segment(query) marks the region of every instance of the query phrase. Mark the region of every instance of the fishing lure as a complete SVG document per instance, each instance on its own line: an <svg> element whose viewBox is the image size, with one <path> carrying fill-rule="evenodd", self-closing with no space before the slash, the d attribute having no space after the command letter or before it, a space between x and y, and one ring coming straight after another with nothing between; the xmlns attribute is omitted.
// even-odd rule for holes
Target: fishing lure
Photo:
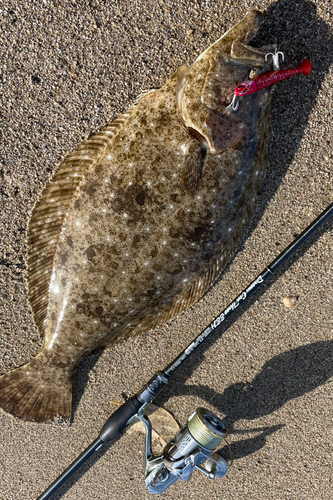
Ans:
<svg viewBox="0 0 333 500"><path fill-rule="evenodd" d="M267 72L260 75L256 78L242 83L235 88L234 93L234 97L232 102L229 107L235 111L238 109L239 104L238 97L248 95L264 89L273 85L280 81L290 77L299 73L303 73L304 75L308 75L311 73L312 67L310 60L304 59L298 68Z"/></svg>

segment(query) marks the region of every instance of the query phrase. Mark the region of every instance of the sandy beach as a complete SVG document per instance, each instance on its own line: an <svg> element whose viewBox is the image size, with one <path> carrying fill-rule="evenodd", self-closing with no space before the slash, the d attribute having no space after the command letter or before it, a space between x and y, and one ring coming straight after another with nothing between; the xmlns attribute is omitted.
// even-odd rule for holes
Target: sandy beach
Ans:
<svg viewBox="0 0 333 500"><path fill-rule="evenodd" d="M34 500L97 436L105 420L127 396L135 394L156 371L164 367L333 200L332 104L333 99L332 40L333 12L331 0L259 1L157 0L34 0L0 1L0 375L28 362L43 346L28 300L26 240L30 215L45 185L49 182L61 161L84 139L126 110L143 91L160 87L179 66L192 63L196 57L254 7L266 13L266 21L255 41L256 47L276 42L285 55L284 67L296 67L307 57L313 64L311 76L291 78L277 85L272 110L272 138L269 150L269 163L254 217L246 237L220 279L200 301L167 325L89 355L80 365L75 377L72 425L24 423L0 409L0 500ZM225 478L211 482L196 470L189 484L179 480L162 497L166 500L214 499L261 500L331 500L333 493L332 475L333 449L332 377L333 373L333 221L331 217L262 288L219 329L218 334L181 369L154 402L171 412L181 426L196 407L205 406L222 417L227 427L234 462ZM96 454L71 481L54 496L54 500L138 500L151 498L144 485L144 436L126 435ZM296 299L293 307L286 307L282 299L292 296Z"/></svg>

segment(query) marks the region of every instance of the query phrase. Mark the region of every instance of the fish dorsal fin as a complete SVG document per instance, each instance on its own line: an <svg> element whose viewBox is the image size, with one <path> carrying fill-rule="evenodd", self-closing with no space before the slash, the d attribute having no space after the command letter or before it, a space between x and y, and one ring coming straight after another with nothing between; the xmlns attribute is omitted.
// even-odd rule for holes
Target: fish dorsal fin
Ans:
<svg viewBox="0 0 333 500"><path fill-rule="evenodd" d="M28 275L29 297L36 323L41 333L43 333L48 304L49 286L51 278L54 259L59 239L66 217L72 206L75 199L75 194L88 173L92 172L101 156L114 136L131 115L132 107L128 112L119 116L110 124L81 143L74 152L70 153L57 170L50 185L44 189L42 196L33 211L29 226L28 245Z"/></svg>

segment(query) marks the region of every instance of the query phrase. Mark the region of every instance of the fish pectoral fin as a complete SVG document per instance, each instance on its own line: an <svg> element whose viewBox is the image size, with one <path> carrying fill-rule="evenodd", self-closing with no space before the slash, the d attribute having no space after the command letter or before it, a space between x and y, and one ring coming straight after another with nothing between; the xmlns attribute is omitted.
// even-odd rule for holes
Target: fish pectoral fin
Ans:
<svg viewBox="0 0 333 500"><path fill-rule="evenodd" d="M23 420L29 421L42 422L51 420L57 417L67 420L71 418L72 388L73 372L47 363L45 356L41 353L29 363L8 373L0 377L0 407L9 413Z"/></svg>
<svg viewBox="0 0 333 500"><path fill-rule="evenodd" d="M187 192L193 196L198 190L203 169L207 150L204 148L198 148L193 154L188 156L187 159L186 165L183 171L183 177L182 175L183 184Z"/></svg>
<svg viewBox="0 0 333 500"><path fill-rule="evenodd" d="M243 139L243 128L241 120L226 114L220 113L206 108L201 114L201 123L193 126L197 133L203 136L208 148L212 154L218 154L235 145Z"/></svg>

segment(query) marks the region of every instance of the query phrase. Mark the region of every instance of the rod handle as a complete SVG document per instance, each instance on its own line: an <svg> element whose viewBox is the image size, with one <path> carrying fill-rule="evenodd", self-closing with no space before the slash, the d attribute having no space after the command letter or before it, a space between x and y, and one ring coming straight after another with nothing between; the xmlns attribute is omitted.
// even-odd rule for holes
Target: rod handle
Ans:
<svg viewBox="0 0 333 500"><path fill-rule="evenodd" d="M134 416L143 405L145 403L139 401L135 395L129 399L114 412L108 419L105 423L100 432L99 437L103 442L107 442L117 438L122 434L130 418Z"/></svg>

